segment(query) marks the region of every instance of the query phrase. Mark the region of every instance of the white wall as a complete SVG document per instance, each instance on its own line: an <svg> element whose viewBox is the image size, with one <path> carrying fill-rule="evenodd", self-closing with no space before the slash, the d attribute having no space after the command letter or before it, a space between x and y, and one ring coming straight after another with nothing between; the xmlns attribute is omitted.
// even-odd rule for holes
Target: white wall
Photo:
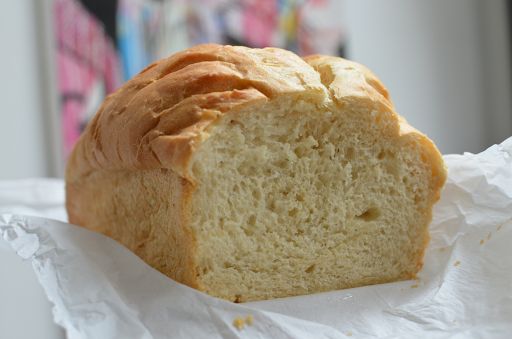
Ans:
<svg viewBox="0 0 512 339"><path fill-rule="evenodd" d="M505 11L498 8L504 6L504 1L454 0L449 1L441 0L391 0L383 1L361 0L346 0L344 13L349 35L348 57L366 65L376 73L388 88L398 111L414 126L423 131L435 141L443 153L478 152L493 143L501 141L512 133L510 102L509 65L489 64L490 59L504 63L510 58L497 53L490 55L483 52L484 47L500 46L497 51L508 52L505 30ZM488 91L489 83L495 80L489 76L491 66L495 73L501 71L500 91ZM492 108L487 105L492 101L490 94L500 98L501 104ZM482 7L490 7L488 16L482 15ZM496 40L492 44L485 41L490 35ZM490 125L491 116L499 117ZM488 26L488 21L494 22L494 27ZM501 128L498 132L496 126Z"/></svg>
<svg viewBox="0 0 512 339"><path fill-rule="evenodd" d="M44 111L45 100L40 81L40 61L41 55L37 38L38 30L37 26L38 20L35 2L39 0L0 1L0 42L1 46L0 59L0 137L0 179L46 176L52 174L52 163L48 130L48 117ZM64 338L63 330L53 323L50 304L37 281L30 262L23 262L11 249L6 250L4 243L0 239L0 338Z"/></svg>
<svg viewBox="0 0 512 339"><path fill-rule="evenodd" d="M484 96L484 106L482 113L486 122L485 127L487 132L487 136L486 140L488 145L500 142L512 134L512 78L510 70L512 63L510 44L508 33L508 21L506 16L507 10L507 0L496 0L492 1L479 1L479 16L481 19L481 33L483 64L482 68L483 72Z"/></svg>
<svg viewBox="0 0 512 339"><path fill-rule="evenodd" d="M0 100L2 104L0 110L0 179L7 179L50 175L50 165L47 159L48 150L44 128L45 124L43 113L39 74L38 53L36 34L36 13L33 1L27 0L20 0L16 1L5 1L0 4L0 42L2 46L0 56Z"/></svg>
<svg viewBox="0 0 512 339"><path fill-rule="evenodd" d="M390 0L386 1L364 0L345 0L344 14L350 40L348 48L349 57L366 65L375 71L389 89L398 111L414 125L425 132L436 141L443 153L470 151L476 152L512 134L512 125L509 46L506 33L505 0L486 1L472 0ZM0 3L0 39L3 51L0 55L0 72L4 81L0 81L0 98L2 105L0 112L0 179L59 175L54 157L58 155L55 138L59 132L48 128L52 124L48 101L57 101L51 94L51 86L44 85L53 72L42 47L45 43L41 37L40 26L41 4L38 9L35 2L48 4L52 0L20 0Z"/></svg>

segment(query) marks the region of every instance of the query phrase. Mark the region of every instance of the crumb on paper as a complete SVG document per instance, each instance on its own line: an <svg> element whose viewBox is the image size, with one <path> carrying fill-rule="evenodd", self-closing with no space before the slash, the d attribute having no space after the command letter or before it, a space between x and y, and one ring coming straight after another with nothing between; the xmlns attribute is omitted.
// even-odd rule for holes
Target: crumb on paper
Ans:
<svg viewBox="0 0 512 339"><path fill-rule="evenodd" d="M419 284L413 284L415 285L411 285L410 288L418 288L419 286Z"/></svg>
<svg viewBox="0 0 512 339"><path fill-rule="evenodd" d="M239 330L242 330L244 328L245 324L245 320L243 318L239 317L238 317L233 320L233 326Z"/></svg>
<svg viewBox="0 0 512 339"><path fill-rule="evenodd" d="M439 250L440 252L444 252L446 249L446 247L443 247L439 248Z"/></svg>
<svg viewBox="0 0 512 339"><path fill-rule="evenodd" d="M489 234L487 236L487 240L490 240L492 234L490 231Z"/></svg>
<svg viewBox="0 0 512 339"><path fill-rule="evenodd" d="M485 242L485 240L483 239L480 240L480 245L483 245Z"/></svg>
<svg viewBox="0 0 512 339"><path fill-rule="evenodd" d="M244 318L240 316L235 318L233 321L233 326L239 330L242 330L246 325L250 326L253 325L254 321L254 317L251 315L249 315Z"/></svg>
<svg viewBox="0 0 512 339"><path fill-rule="evenodd" d="M458 260L454 262L453 266L457 267L458 266L462 263Z"/></svg>
<svg viewBox="0 0 512 339"><path fill-rule="evenodd" d="M503 223L502 222L499 226L498 224L496 231L498 231L506 224L512 221L512 218L509 219Z"/></svg>
<svg viewBox="0 0 512 339"><path fill-rule="evenodd" d="M349 331L345 334L348 336L352 336L354 334L350 331Z"/></svg>

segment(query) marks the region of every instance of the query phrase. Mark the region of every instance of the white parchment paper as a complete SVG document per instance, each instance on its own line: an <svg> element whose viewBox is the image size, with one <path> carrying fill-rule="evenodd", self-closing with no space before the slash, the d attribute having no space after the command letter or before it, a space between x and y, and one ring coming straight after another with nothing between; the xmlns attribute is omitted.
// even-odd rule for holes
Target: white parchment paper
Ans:
<svg viewBox="0 0 512 339"><path fill-rule="evenodd" d="M41 180L10 182L0 182L0 229L3 239L22 257L31 261L39 281L53 304L55 321L66 329L69 338L384 338L512 338L512 137L500 145L496 145L479 154L449 155L444 157L450 174L440 200L435 209L431 232L432 239L426 254L425 263L418 280L393 283L298 297L241 304L236 304L213 298L175 282L149 267L137 257L113 240L61 221L52 220L41 216L64 220L62 182ZM18 213L40 216L23 216Z"/></svg>

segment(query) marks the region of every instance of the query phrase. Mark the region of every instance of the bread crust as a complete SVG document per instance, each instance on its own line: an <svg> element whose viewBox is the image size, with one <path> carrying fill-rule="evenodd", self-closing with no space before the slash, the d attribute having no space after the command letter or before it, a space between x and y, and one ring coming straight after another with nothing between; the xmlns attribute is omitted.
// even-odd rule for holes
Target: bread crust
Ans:
<svg viewBox="0 0 512 339"><path fill-rule="evenodd" d="M435 203L446 178L446 171L440 154L432 141L412 127L396 113L387 90L375 75L364 66L341 58L316 55L302 59L290 52L275 48L257 49L209 44L196 46L150 65L112 95L108 96L82 135L70 156L66 171L66 206L70 222L108 235L124 244L153 266L174 279L193 287L204 290L197 278L194 253L195 237L188 224L191 198L196 184L190 168L195 151L208 137L208 130L223 116L252 105L257 105L286 96L324 106L335 105L339 107L354 104L371 109L388 112L387 116L396 126L395 134L413 139L423 145L423 159L432 169L432 188L436 195L430 206ZM116 188L105 183L113 177L160 170L166 171L172 182L171 190L179 192L168 201L174 208L169 215L177 216L172 222L169 238L183 236L181 247L177 252L174 265L163 265L158 262L161 253L152 253L135 230L129 235L122 225L112 221L107 225L108 216L98 217L89 208L103 190ZM419 260L418 269L423 264Z"/></svg>
<svg viewBox="0 0 512 339"><path fill-rule="evenodd" d="M114 93L108 96L80 138L71 155L67 166L66 179L73 182L95 170L143 170L161 168L170 169L193 183L189 163L195 149L207 136L206 129L223 115L236 108L275 98L281 95L292 95L321 104L332 101L341 106L356 100L366 102L366 106L389 110L399 126L399 134L417 134L425 143L430 150L432 163L437 164L435 173L442 177L445 171L437 148L426 136L412 127L396 113L386 88L372 72L360 64L337 57L315 55L304 58L305 62L293 53L276 48L255 49L207 44L194 47L151 64Z"/></svg>
<svg viewBox="0 0 512 339"><path fill-rule="evenodd" d="M326 99L327 93L320 81L317 73L295 54L276 48L257 49L209 44L194 47L161 60L149 66L114 93L108 96L83 134L71 155L66 175L68 180L74 181L98 169L111 170L119 169L142 170L161 168L171 169L184 178L193 181L188 166L191 157L198 144L206 137L205 129L222 115L237 107L264 100L273 99L283 94L294 95L320 103Z"/></svg>

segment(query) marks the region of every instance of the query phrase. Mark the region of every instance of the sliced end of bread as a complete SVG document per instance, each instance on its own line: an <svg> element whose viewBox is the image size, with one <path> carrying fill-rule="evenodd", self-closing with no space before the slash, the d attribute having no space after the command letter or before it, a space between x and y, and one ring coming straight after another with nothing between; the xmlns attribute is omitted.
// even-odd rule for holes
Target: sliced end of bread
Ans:
<svg viewBox="0 0 512 339"><path fill-rule="evenodd" d="M290 296L412 278L421 267L423 252L428 241L428 225L431 220L431 208L438 195L439 178L431 160L430 148L424 145L425 137L419 134L400 135L398 121L389 117L392 113L383 111L381 107L355 104L343 107L319 107L295 98L266 104L226 116L209 130L210 135L194 156L192 168L197 185L191 201L190 226L196 236L196 271L199 288L213 295L235 301L245 301Z"/></svg>

